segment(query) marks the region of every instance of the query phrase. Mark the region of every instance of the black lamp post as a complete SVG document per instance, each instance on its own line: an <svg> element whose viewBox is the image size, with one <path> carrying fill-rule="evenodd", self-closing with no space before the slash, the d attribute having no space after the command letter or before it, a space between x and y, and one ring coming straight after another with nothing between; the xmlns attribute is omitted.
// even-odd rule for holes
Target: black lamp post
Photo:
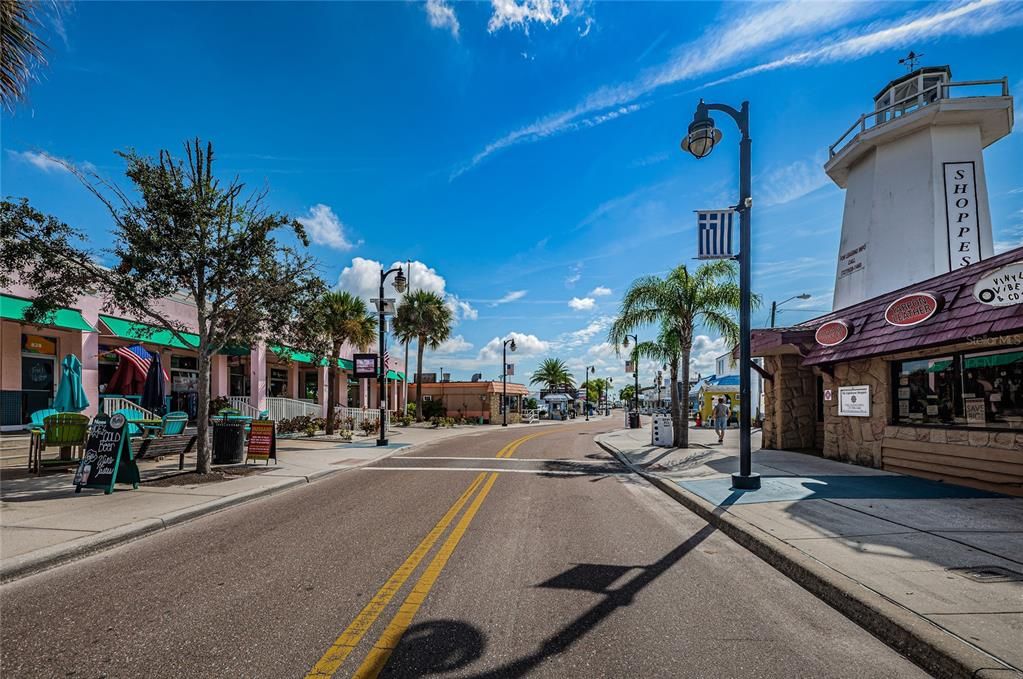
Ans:
<svg viewBox="0 0 1023 679"><path fill-rule="evenodd" d="M628 349L630 337L636 346L636 350L633 361L634 361L634 375L635 381L634 390L634 409L638 416L639 410L639 399L638 358L639 360L638 347L639 343L637 335L630 335L626 334L623 341L623 347Z"/></svg>
<svg viewBox="0 0 1023 679"><path fill-rule="evenodd" d="M811 295L805 293L793 296L779 303L772 301L770 320L770 327L774 329L776 320L776 314L777 308L788 302L796 299L807 300L811 298Z"/></svg>
<svg viewBox="0 0 1023 679"><path fill-rule="evenodd" d="M739 146L740 154L740 178L738 210L740 214L740 253L738 257L740 265L740 415L740 472L732 475L732 484L734 489L755 490L761 487L760 475L751 472L751 420L750 416L751 392L750 366L751 362L750 332L751 328L751 210L752 206L751 187L751 139L749 135L749 102L744 100L739 110L724 104L707 104L701 98L686 136L681 143L682 150L690 153L698 159L707 156L722 137L721 131L717 129L707 112L712 110L726 113L735 121L741 135Z"/></svg>
<svg viewBox="0 0 1023 679"><path fill-rule="evenodd" d="M588 394L588 383L589 375L595 372L595 366L589 366L585 368L584 376L585 374L584 385L584 401L585 421L589 421Z"/></svg>
<svg viewBox="0 0 1023 679"><path fill-rule="evenodd" d="M516 351L516 345L514 339L512 338L503 341L503 349L502 353L503 357L502 374L502 401L501 405L502 415L502 426L507 427L507 398L506 394L507 374L507 369L508 365L506 356L509 345L512 352Z"/></svg>
<svg viewBox="0 0 1023 679"><path fill-rule="evenodd" d="M609 398L610 393L612 392L613 377L608 377L605 381L604 395L605 407L605 415L610 416L611 412L611 408Z"/></svg>
<svg viewBox="0 0 1023 679"><path fill-rule="evenodd" d="M378 382L380 405L379 415L380 419L377 446L388 446L386 417L387 409L387 367L384 363L385 347L385 316L386 306L384 294L385 281L390 274L396 273L393 286L398 293L405 291L406 279L401 266L385 271L381 267L380 276L378 307L378 357L379 361Z"/></svg>

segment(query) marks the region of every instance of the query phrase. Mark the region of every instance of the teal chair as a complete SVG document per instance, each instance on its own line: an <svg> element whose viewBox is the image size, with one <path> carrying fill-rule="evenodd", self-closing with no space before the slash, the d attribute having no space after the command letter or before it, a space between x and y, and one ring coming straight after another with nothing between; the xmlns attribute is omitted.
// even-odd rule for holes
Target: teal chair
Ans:
<svg viewBox="0 0 1023 679"><path fill-rule="evenodd" d="M142 434L142 426L133 423L145 418L142 413L136 410L128 409L121 409L112 414L119 414L123 415L128 423L128 432L130 436L138 436Z"/></svg>
<svg viewBox="0 0 1023 679"><path fill-rule="evenodd" d="M46 417L57 414L60 411L52 409L44 409L33 412L30 416L30 423L25 427L30 433L29 466L29 471L33 470L33 460L36 456L37 451L41 451L44 447L44 440L45 436L44 421Z"/></svg>
<svg viewBox="0 0 1023 679"><path fill-rule="evenodd" d="M187 412L179 411L169 413L163 417L162 429L160 433L161 436L175 436L183 434L188 422L188 417Z"/></svg>

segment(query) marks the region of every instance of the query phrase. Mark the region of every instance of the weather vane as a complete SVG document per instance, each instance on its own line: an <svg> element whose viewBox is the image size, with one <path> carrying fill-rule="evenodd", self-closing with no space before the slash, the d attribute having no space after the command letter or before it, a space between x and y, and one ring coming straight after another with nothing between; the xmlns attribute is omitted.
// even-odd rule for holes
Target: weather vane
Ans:
<svg viewBox="0 0 1023 679"><path fill-rule="evenodd" d="M917 62L924 54L918 54L913 51L910 51L907 56L898 60L898 63L906 66L909 72L915 70Z"/></svg>

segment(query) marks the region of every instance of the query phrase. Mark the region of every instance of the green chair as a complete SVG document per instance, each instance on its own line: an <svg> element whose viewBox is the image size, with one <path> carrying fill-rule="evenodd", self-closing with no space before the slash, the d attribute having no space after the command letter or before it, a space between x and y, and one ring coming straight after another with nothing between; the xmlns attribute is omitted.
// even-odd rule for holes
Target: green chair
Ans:
<svg viewBox="0 0 1023 679"><path fill-rule="evenodd" d="M34 451L35 462L34 471L40 476L43 467L65 467L77 465L78 461L74 458L73 449L78 448L80 453L86 442L89 430L89 420L87 416L76 413L58 413L47 416L43 422L43 433ZM72 453L67 459L61 458L43 461L42 454L48 448L72 449ZM33 470L33 461L30 456L29 469Z"/></svg>

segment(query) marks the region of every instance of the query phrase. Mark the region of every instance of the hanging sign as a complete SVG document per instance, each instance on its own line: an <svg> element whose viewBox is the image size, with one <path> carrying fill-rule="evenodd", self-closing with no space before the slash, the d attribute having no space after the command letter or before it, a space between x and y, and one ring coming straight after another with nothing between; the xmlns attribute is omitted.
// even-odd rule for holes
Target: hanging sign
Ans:
<svg viewBox="0 0 1023 679"><path fill-rule="evenodd" d="M820 325L815 333L815 340L822 346L828 347L835 346L845 341L851 333L852 327L848 321L842 320L832 320Z"/></svg>
<svg viewBox="0 0 1023 679"><path fill-rule="evenodd" d="M627 360L625 364L625 373L632 373L636 372L636 362L631 360Z"/></svg>
<svg viewBox="0 0 1023 679"><path fill-rule="evenodd" d="M716 210L697 210L698 232L698 259L733 259L732 237L733 209L718 209Z"/></svg>
<svg viewBox="0 0 1023 679"><path fill-rule="evenodd" d="M513 376L515 373L514 368L514 364L508 363L509 364L505 364L505 375L508 376Z"/></svg>
<svg viewBox="0 0 1023 679"><path fill-rule="evenodd" d="M248 437L246 457L246 464L250 460L266 460L267 465L272 458L277 464L275 423L271 420L252 420Z"/></svg>
<svg viewBox="0 0 1023 679"><path fill-rule="evenodd" d="M353 354L353 361L354 366L353 375L356 379L364 378L375 379L378 377L377 361L377 354Z"/></svg>
<svg viewBox="0 0 1023 679"><path fill-rule="evenodd" d="M947 162L943 164L945 191L949 265L951 270L961 268L981 260L977 194L975 176L975 167L972 161L966 162Z"/></svg>
<svg viewBox="0 0 1023 679"><path fill-rule="evenodd" d="M978 280L975 284L973 290L973 295L976 300L983 304L991 306L1007 306L1023 304L1023 261L1019 261L992 272Z"/></svg>
<svg viewBox="0 0 1023 679"><path fill-rule="evenodd" d="M140 480L137 464L131 457L126 418L121 413L116 413L108 418L102 415L96 417L90 430L83 457L80 462L74 478L75 492L79 493L83 487L102 488L106 494L112 493L116 482L131 483L136 489Z"/></svg>
<svg viewBox="0 0 1023 679"><path fill-rule="evenodd" d="M839 387L838 412L838 416L866 417L870 417L870 389L869 385L856 385L858 386Z"/></svg>
<svg viewBox="0 0 1023 679"><path fill-rule="evenodd" d="M886 309L884 317L888 324L899 327L910 327L921 323L932 317L941 307L941 300L936 295L926 292L918 292L905 295L893 301Z"/></svg>

